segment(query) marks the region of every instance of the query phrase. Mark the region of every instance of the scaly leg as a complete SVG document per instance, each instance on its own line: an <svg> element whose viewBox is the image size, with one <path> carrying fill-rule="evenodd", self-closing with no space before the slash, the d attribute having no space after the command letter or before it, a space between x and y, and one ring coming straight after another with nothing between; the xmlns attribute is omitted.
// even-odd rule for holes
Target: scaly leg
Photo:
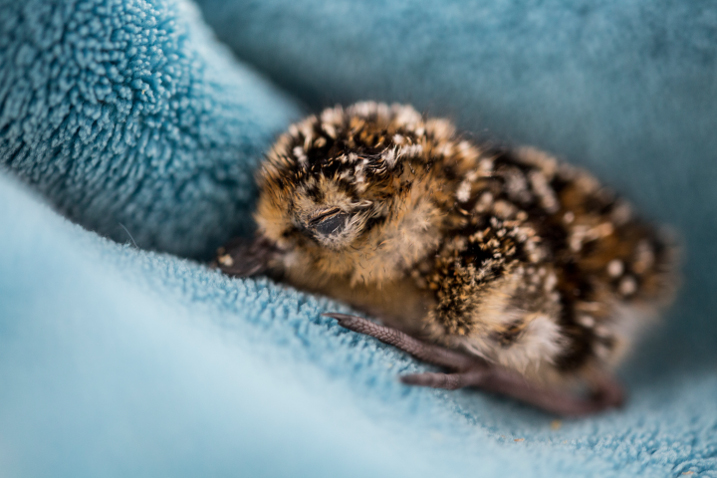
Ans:
<svg viewBox="0 0 717 478"><path fill-rule="evenodd" d="M623 393L620 385L611 378L605 377L600 380L592 394L587 397L576 396L567 392L540 387L528 381L520 374L489 363L485 360L436 345L424 342L395 329L377 324L356 316L334 313L322 314L337 319L340 325L356 332L371 336L383 342L394 346L423 361L456 371L452 373L434 373L430 372L408 375L401 377L402 382L407 384L452 390L465 387L477 387L488 391L505 395L532 405L551 413L566 416L582 416L596 413L608 408L621 406L623 399Z"/></svg>
<svg viewBox="0 0 717 478"><path fill-rule="evenodd" d="M326 313L322 315L336 319L341 326L355 332L373 337L384 343L392 345L422 361L458 371L474 368L479 358L474 359L464 354L436 345L424 342L396 329L380 325L360 317L337 313Z"/></svg>

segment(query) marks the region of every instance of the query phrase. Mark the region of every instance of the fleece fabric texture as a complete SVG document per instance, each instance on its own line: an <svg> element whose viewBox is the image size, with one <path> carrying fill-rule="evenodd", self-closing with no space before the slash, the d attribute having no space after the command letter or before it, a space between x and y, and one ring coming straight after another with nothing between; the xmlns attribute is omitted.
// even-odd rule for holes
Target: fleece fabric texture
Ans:
<svg viewBox="0 0 717 478"><path fill-rule="evenodd" d="M298 117L298 108L247 67L234 61L226 48L217 43L201 20L196 6L187 2L130 0L122 1L26 1L0 0L0 99L0 162L44 193L63 214L101 234L123 241L130 234L140 247L166 251L185 256L205 256L234 233L241 231L253 197L252 167L290 119Z"/></svg>
<svg viewBox="0 0 717 478"><path fill-rule="evenodd" d="M717 9L708 2L485 1L477 3L409 0L386 2L201 0L198 6L183 0L0 0L0 277L0 476L537 476L717 476L717 303L713 270L717 267L717 165ZM590 168L653 218L673 225L684 236L684 289L672 313L620 373L631 393L627 408L588 419L559 421L517 403L475 391L442 392L402 386L395 376L426 368L400 352L345 330L319 314L348 308L268 281L227 279L199 262L230 235L252 229L253 170L277 132L307 109L365 98L409 102L424 110L452 117L467 134L494 140L534 144ZM214 38L211 28L236 56Z"/></svg>

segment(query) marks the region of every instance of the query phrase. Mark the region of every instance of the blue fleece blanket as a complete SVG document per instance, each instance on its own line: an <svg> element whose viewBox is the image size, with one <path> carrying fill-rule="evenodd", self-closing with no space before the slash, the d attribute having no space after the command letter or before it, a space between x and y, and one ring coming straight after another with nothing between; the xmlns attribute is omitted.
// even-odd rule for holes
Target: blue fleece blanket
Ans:
<svg viewBox="0 0 717 478"><path fill-rule="evenodd" d="M485 1L476 3L417 0L350 2L270 0L148 0L0 0L0 476L537 476L717 476L717 300L713 270L717 267L717 164L717 8L708 2ZM621 372L631 394L627 408L589 419L560 421L510 401L472 391L446 392L403 387L395 376L424 367L399 352L342 329L320 312L349 310L343 305L265 280L230 280L201 264L230 235L251 231L252 171L275 135L305 110L367 98L410 102L431 113L451 116L469 134L489 139L534 144L593 170L655 219L673 224L685 238L684 290L671 315Z"/></svg>

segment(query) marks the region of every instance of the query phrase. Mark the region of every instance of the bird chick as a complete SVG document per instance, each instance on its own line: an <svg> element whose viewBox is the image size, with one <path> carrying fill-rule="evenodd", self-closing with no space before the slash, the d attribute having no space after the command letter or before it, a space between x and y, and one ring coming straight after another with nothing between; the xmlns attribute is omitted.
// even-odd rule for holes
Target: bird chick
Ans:
<svg viewBox="0 0 717 478"><path fill-rule="evenodd" d="M449 373L428 372L401 377L404 383L450 389L473 386L508 395L561 415L584 415L622 404L622 389L609 375L657 313L670 302L675 290L675 248L663 232L635 217L631 207L585 172L532 148L504 149L463 139L448 120L423 117L410 106L363 102L345 108L333 107L291 126L275 143L258 173L259 198L255 216L259 231L253 241L238 240L219 250L217 264L227 274L242 276L266 274L304 290L335 297L381 319L382 325L354 316L328 313L346 327L390 343L420 359L448 369ZM587 387L588 393L577 393L580 386Z"/></svg>

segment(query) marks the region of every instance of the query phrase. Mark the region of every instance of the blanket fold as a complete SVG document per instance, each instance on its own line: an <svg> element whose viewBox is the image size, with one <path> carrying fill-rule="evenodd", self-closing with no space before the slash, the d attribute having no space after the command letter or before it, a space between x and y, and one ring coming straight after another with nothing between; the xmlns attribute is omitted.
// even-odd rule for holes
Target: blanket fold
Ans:
<svg viewBox="0 0 717 478"><path fill-rule="evenodd" d="M234 61L227 49L215 41L193 4L183 1L34 0L4 3L0 8L0 163L44 193L62 213L100 234L124 241L130 234L140 247L173 252L180 255L206 257L233 234L246 229L253 196L252 169L276 135L299 113L294 103L245 66Z"/></svg>

